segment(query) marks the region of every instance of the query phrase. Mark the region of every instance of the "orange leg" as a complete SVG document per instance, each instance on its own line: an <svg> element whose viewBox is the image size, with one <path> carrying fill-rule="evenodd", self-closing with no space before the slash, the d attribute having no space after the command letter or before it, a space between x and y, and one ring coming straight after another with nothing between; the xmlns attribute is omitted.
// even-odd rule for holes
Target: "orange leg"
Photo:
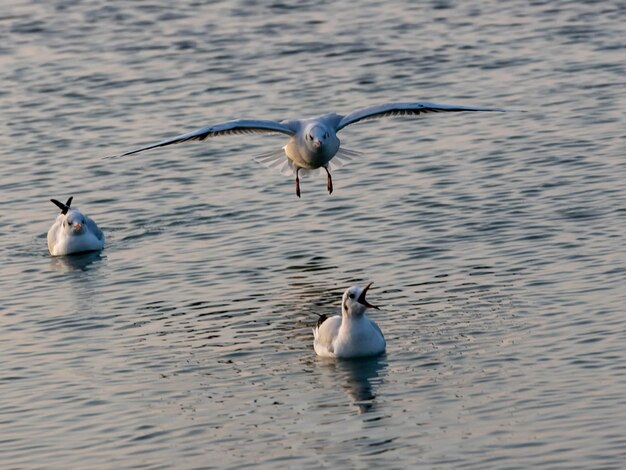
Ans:
<svg viewBox="0 0 626 470"><path fill-rule="evenodd" d="M296 170L296 194L299 199L301 196L299 178L298 173L300 169L300 167L297 167Z"/></svg>
<svg viewBox="0 0 626 470"><path fill-rule="evenodd" d="M327 185L328 193L331 194L332 194L333 190L333 187L332 178L327 166L324 167L327 173Z"/></svg>

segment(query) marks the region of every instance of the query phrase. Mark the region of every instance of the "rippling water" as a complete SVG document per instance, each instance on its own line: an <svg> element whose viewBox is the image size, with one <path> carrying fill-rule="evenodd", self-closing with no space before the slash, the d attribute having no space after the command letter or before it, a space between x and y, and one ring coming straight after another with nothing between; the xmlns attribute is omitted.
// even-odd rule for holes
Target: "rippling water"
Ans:
<svg viewBox="0 0 626 470"><path fill-rule="evenodd" d="M624 3L617 2L392 2L256 2L171 2L8 1L0 14L0 99L5 123L0 138L1 261L0 464L3 468L322 467L443 468L538 467L620 468L626 456L626 393L624 304L625 246ZM365 123L342 130L342 143L368 155L334 174L335 194L327 196L324 177L303 179L303 199L295 198L293 181L258 166L249 157L284 145L281 136L247 136L180 145L114 161L102 157L210 124L239 117L280 119L351 110L390 100L423 100L524 110L507 114L440 115ZM367 361L329 363L314 357L311 330L319 313L336 313L343 289L366 280L375 282L369 298L385 308L372 314L388 338L387 356ZM70 197L107 232L107 246L101 254L54 259L47 254L45 236L58 211L48 200Z"/></svg>

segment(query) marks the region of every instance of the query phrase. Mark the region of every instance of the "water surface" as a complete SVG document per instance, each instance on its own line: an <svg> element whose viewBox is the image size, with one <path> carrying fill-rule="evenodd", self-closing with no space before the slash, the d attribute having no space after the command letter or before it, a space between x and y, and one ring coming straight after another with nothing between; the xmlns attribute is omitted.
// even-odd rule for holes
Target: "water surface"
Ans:
<svg viewBox="0 0 626 470"><path fill-rule="evenodd" d="M626 454L625 294L624 89L624 7L618 1L588 4L543 2L361 2L357 9L352 2L182 2L174 9L169 2L27 2L8 2L0 16L0 96L5 128L0 135L1 264L0 463L3 468L240 468L244 467L435 468L621 468ZM302 180L303 199L296 199L294 182L255 164L250 156L284 146L281 136L247 136L174 146L120 160L102 158L206 125L240 117L280 119L352 110L390 100L419 100L526 110L505 114L432 115L416 119L388 119L351 126L340 133L344 145L367 155L334 174L335 193L328 197L323 176ZM334 363L315 358L311 330L319 313L337 313L342 292L352 284L375 281L369 298L384 309L371 313L387 337L388 355L373 360ZM107 245L101 254L54 259L47 254L45 236L58 211L48 200L70 197L106 231Z"/></svg>

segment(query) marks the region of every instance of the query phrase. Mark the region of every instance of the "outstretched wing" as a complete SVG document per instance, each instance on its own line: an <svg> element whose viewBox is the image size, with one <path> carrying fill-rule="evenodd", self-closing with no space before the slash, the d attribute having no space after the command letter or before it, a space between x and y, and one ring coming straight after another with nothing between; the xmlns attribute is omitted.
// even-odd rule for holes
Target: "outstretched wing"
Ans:
<svg viewBox="0 0 626 470"><path fill-rule="evenodd" d="M361 109L342 117L336 129L338 131L347 126L363 120L369 120L383 117L400 116L413 116L426 113L449 112L482 111L506 112L504 109L438 104L427 102L423 102L405 103L399 102L397 103L388 103L379 105L375 105Z"/></svg>
<svg viewBox="0 0 626 470"><path fill-rule="evenodd" d="M270 134L283 133L291 136L295 134L295 130L290 127L286 124L270 120L234 120L218 124L201 128L194 131L171 138L152 145L133 150L119 155L113 156L107 158L118 158L130 155L154 148L195 140L204 140L209 137L224 135L256 134L254 133Z"/></svg>

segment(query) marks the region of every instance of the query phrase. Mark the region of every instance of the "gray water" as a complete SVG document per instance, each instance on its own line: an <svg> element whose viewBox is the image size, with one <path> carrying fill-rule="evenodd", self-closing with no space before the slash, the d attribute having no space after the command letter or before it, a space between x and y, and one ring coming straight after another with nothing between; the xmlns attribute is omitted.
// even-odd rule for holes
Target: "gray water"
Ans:
<svg viewBox="0 0 626 470"><path fill-rule="evenodd" d="M0 461L1 468L315 468L622 468L626 453L625 203L626 11L623 2L352 2L185 1L175 8L163 0L137 2L8 0L0 13L1 200ZM328 197L324 176L302 180L303 199L297 200L293 181L258 165L250 157L285 145L281 136L224 137L159 149L116 161L102 158L209 124L240 118L284 119L351 110L391 100L506 107L511 113L442 114L362 123L342 130L342 144L367 155L334 173L335 193ZM344 289L373 280L369 300L384 307L371 314L387 336L388 354L378 359L332 363L315 358L311 330L319 314L337 314ZM48 200L72 197L75 205L96 220L108 238L102 254L53 259L47 254L46 233L59 211Z"/></svg>

